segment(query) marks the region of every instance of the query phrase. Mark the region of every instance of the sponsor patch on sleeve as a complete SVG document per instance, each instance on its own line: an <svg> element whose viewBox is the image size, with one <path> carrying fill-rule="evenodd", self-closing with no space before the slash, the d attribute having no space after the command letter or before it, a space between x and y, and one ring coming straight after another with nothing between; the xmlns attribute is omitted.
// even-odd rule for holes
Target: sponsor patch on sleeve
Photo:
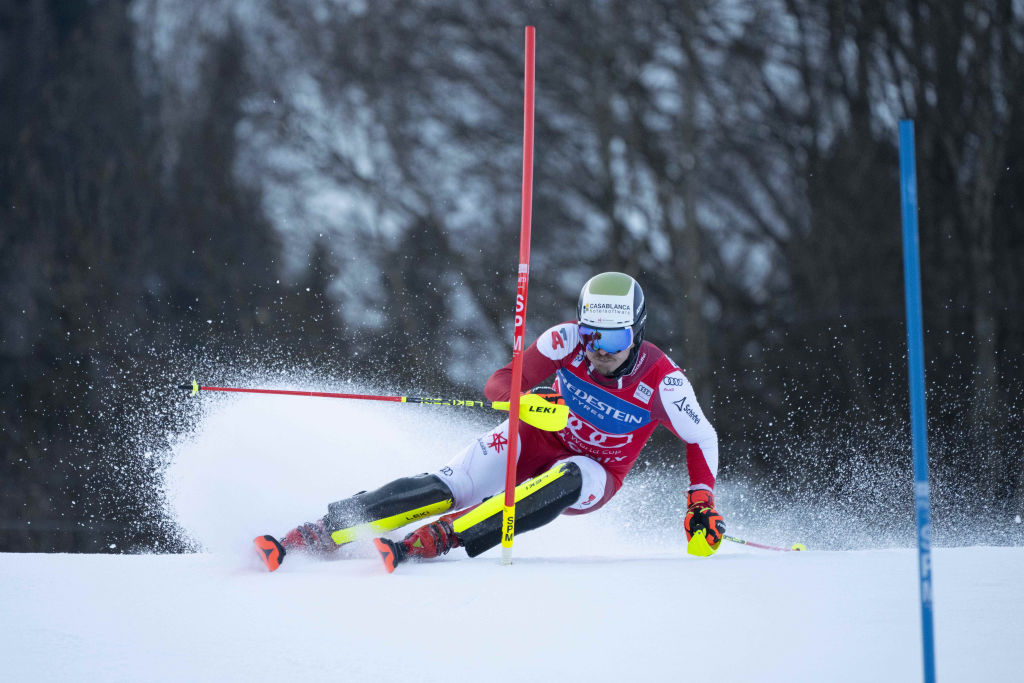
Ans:
<svg viewBox="0 0 1024 683"><path fill-rule="evenodd" d="M574 326L563 324L551 328L543 333L537 340L537 349L546 357L553 360L560 360L564 358L572 351L576 344L577 336Z"/></svg>

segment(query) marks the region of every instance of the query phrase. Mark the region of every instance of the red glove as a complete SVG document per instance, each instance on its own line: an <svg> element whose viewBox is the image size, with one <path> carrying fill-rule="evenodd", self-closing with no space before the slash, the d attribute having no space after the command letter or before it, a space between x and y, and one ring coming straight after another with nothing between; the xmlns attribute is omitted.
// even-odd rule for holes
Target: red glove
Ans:
<svg viewBox="0 0 1024 683"><path fill-rule="evenodd" d="M713 554L719 547L726 529L723 517L715 509L713 492L703 489L689 490L688 497L688 509L684 521L684 526L688 543L688 552L692 554L705 555ZM701 537L706 543L707 549L699 542ZM696 535L699 540L693 540Z"/></svg>

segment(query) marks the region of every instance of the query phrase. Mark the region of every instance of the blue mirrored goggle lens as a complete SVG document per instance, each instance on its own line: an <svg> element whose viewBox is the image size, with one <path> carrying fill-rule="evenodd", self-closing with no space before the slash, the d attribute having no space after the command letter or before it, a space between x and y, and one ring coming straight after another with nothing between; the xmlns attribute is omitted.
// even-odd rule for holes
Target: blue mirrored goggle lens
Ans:
<svg viewBox="0 0 1024 683"><path fill-rule="evenodd" d="M578 328L582 342L587 350L591 351L602 350L608 353L617 353L629 347L633 340L633 333L632 328L616 329L598 329L579 324Z"/></svg>

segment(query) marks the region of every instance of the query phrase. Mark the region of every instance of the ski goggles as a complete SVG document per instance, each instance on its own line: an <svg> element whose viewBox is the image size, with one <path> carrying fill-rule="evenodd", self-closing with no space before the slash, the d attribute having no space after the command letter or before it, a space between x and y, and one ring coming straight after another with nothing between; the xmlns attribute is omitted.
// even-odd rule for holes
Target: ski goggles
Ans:
<svg viewBox="0 0 1024 683"><path fill-rule="evenodd" d="M616 329L604 329L591 327L583 324L577 324L581 340L586 350L592 351L602 350L610 354L617 353L629 347L633 341L633 332L632 327Z"/></svg>

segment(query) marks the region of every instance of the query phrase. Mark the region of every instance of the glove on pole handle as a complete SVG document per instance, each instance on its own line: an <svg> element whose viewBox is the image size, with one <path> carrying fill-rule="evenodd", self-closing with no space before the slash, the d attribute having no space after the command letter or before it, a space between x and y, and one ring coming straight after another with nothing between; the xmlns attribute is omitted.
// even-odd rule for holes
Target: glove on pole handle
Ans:
<svg viewBox="0 0 1024 683"><path fill-rule="evenodd" d="M491 402L476 400L399 396L388 396L342 393L229 387L201 386L196 380L189 385L179 385L180 390L190 391L193 397L201 391L208 391L316 397L367 400L461 407L488 407L498 410L508 411L511 407L509 402ZM550 403L539 394L528 394L521 397L519 404L519 418L528 424L546 431L558 431L566 427L569 411L567 406Z"/></svg>

